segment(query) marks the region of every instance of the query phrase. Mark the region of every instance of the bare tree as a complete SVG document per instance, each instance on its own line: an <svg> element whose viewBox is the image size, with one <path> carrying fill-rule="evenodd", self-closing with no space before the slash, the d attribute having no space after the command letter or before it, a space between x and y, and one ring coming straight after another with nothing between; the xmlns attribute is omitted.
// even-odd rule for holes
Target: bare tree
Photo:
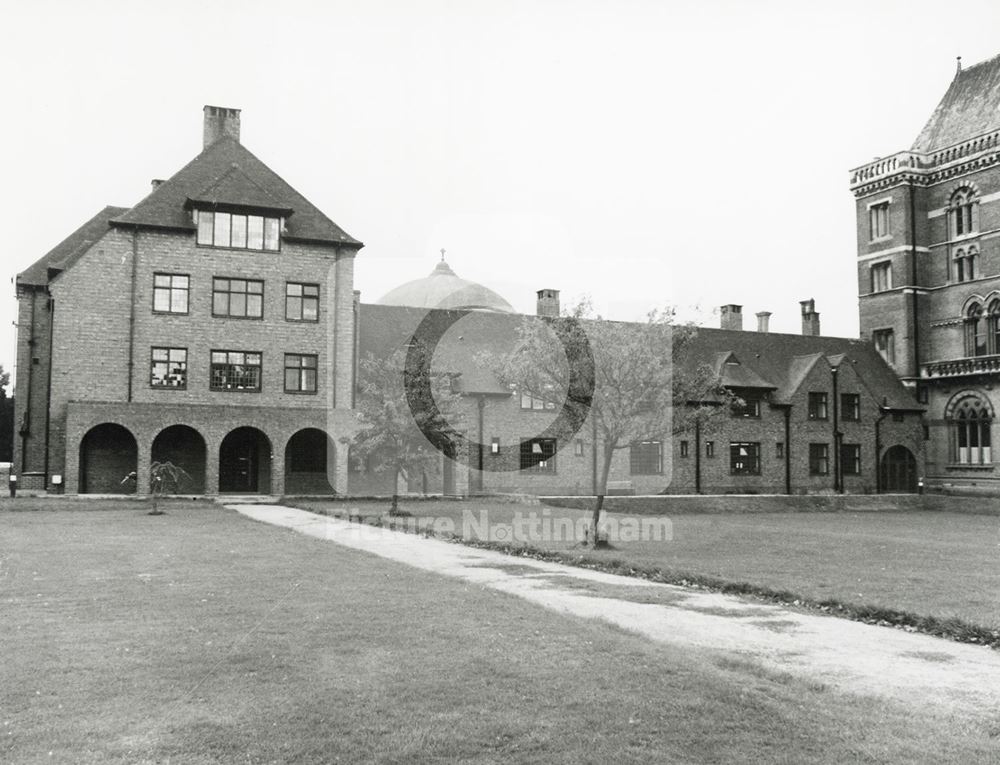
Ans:
<svg viewBox="0 0 1000 765"><path fill-rule="evenodd" d="M708 422L738 401L721 383L718 374L712 365L699 363L691 356L697 328L691 324L675 324L672 309L649 312L645 322L627 323L604 320L595 315L588 301L581 301L559 318L526 317L519 329L516 346L508 355L481 357L504 383L577 409L579 415L588 416L588 404L569 394L583 382L592 389L589 399L589 416L603 451L593 521L595 545L611 467L615 453L643 441L662 441L670 448L671 435ZM580 427L582 418L578 416L574 425Z"/></svg>
<svg viewBox="0 0 1000 765"><path fill-rule="evenodd" d="M431 358L425 346L415 340L404 350L398 351L388 358L376 358L370 354L360 362L360 392L357 414L362 426L352 439L347 440L355 457L366 460L375 472L387 472L393 476L393 493L390 514L399 514L398 485L400 478L413 481L438 464L441 455L449 453L461 424L460 395L455 389L455 375L444 372L429 374ZM422 376L426 385L419 384Z"/></svg>

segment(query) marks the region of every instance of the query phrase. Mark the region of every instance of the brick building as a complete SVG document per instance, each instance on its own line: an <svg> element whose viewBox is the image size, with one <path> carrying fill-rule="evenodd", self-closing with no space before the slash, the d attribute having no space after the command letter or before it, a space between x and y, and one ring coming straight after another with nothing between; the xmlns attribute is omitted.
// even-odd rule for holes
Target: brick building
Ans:
<svg viewBox="0 0 1000 765"><path fill-rule="evenodd" d="M1000 115L1000 56L968 68L958 67L951 84L910 149L873 161L851 172L851 189L856 198L861 336L872 340L903 382L927 407L926 477L932 487L1000 491L1000 480L992 456L992 426L1000 400Z"/></svg>
<svg viewBox="0 0 1000 765"><path fill-rule="evenodd" d="M767 313L758 314L757 331L743 331L741 306L723 305L721 329L700 328L684 358L675 363L710 366L747 404L741 410L712 418L706 430L679 431L661 441L645 442L615 453L609 480L618 490L639 493L779 493L915 491L923 456L922 410L868 341L820 336L819 316L812 300L801 302L802 335L769 333ZM456 374L463 397L469 452L453 462L445 459L440 473L424 479L432 490L449 492L510 492L540 494L594 494L603 454L591 420L565 441L542 445L538 437L556 417L557 406L531 395L521 395L500 384L482 365L474 351L510 352L523 321L548 321L559 315L559 292L552 289L538 290L536 318L513 314L507 301L484 286L462 280L442 261L427 278L406 283L375 303L359 305L359 354L385 358L404 347L430 312L448 328L436 350L442 370ZM352 464L351 486L366 494L391 491L386 476L364 472L362 465Z"/></svg>
<svg viewBox="0 0 1000 765"><path fill-rule="evenodd" d="M415 491L585 494L594 492L601 454L590 423L563 441L539 437L554 416L552 403L505 388L475 360L477 350L508 351L522 321L554 321L560 315L558 290L539 290L536 317L521 317L495 291L458 277L442 260L430 276L404 284L375 304L363 304L353 289L354 257L362 246L241 145L239 110L205 106L203 152L131 208L106 207L16 278L19 307L14 471L22 488L71 493L148 492L150 463L169 460L191 474L191 493L390 493L387 478L350 459L345 442L356 430L357 359L365 352L384 357L405 346L428 313L454 323L436 350L461 391L470 446L409 486ZM913 491L923 459L921 409L868 341L822 337L813 301L802 302L802 335L770 334L764 313L756 331L743 331L740 306L723 306L721 329L700 329L686 363L708 365L747 405L714 419L712 429L679 432L661 441L646 441L616 454L610 478L619 490L641 493Z"/></svg>
<svg viewBox="0 0 1000 765"><path fill-rule="evenodd" d="M355 327L352 262L362 244L338 227L241 144L239 110L205 106L203 151L169 180L153 181L151 193L130 209L107 207L16 278L19 303L15 453L14 465L22 487L70 492L121 492L121 478L135 470L138 492L148 492L150 461L169 460L185 468L194 480L194 492L328 490L327 472L342 489L346 486L346 456L335 447L337 435L351 432Z"/></svg>

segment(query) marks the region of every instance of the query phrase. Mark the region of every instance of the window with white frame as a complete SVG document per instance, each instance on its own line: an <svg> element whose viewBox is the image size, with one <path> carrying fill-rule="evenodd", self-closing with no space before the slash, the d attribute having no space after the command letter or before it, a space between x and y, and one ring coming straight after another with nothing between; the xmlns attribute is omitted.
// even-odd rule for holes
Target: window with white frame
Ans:
<svg viewBox="0 0 1000 765"><path fill-rule="evenodd" d="M869 207L869 217L870 239L873 240L889 237L889 201L885 201L874 204Z"/></svg>
<svg viewBox="0 0 1000 765"><path fill-rule="evenodd" d="M241 249L278 251L280 247L281 218L258 215L200 210L195 210L198 246L208 246Z"/></svg>
<svg viewBox="0 0 1000 765"><path fill-rule="evenodd" d="M949 424L952 432L954 462L967 465L987 464L992 462L991 447L991 416L985 403L976 396L968 396L961 400L951 413Z"/></svg>
<svg viewBox="0 0 1000 765"><path fill-rule="evenodd" d="M871 292L878 292L886 291L892 289L892 273L891 262L887 261L871 265Z"/></svg>
<svg viewBox="0 0 1000 765"><path fill-rule="evenodd" d="M187 349L172 347L151 347L151 365L150 386L156 388L165 388L182 389L186 388L187 370Z"/></svg>

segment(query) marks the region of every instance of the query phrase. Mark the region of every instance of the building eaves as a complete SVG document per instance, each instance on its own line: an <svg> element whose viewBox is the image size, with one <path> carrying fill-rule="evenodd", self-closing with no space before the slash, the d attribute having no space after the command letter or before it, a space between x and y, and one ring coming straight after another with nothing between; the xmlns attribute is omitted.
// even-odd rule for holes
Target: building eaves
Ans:
<svg viewBox="0 0 1000 765"><path fill-rule="evenodd" d="M102 210L72 233L29 267L17 275L16 282L18 286L46 286L52 274L67 268L88 249L108 232L111 220L127 212L128 208L109 206Z"/></svg>

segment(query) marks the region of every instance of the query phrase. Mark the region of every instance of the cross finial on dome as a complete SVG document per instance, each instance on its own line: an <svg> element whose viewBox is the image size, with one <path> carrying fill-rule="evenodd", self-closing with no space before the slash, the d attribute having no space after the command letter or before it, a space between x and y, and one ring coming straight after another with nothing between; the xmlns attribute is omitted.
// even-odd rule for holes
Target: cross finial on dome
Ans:
<svg viewBox="0 0 1000 765"><path fill-rule="evenodd" d="M446 250L443 248L440 249L441 257L441 262L444 262Z"/></svg>

